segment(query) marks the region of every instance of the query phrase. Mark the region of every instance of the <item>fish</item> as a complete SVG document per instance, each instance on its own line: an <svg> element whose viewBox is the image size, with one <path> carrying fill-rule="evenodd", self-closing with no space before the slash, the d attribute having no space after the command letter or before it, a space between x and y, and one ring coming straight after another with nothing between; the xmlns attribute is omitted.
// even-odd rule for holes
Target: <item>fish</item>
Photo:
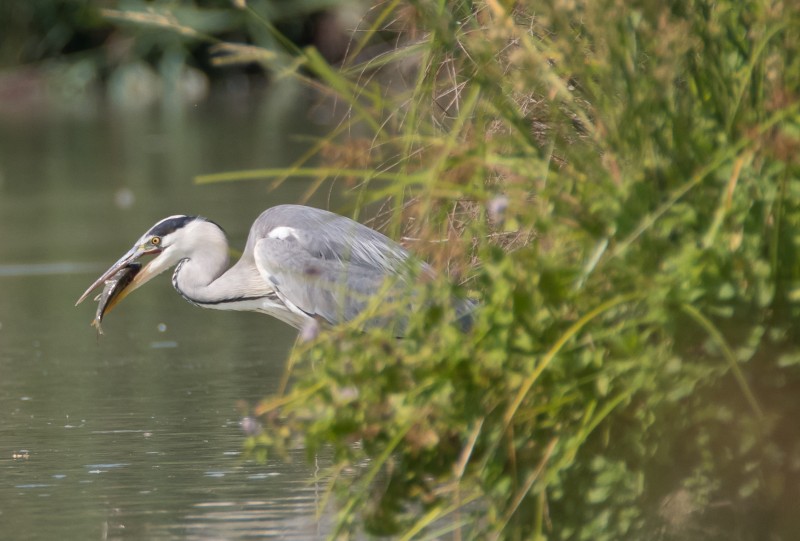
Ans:
<svg viewBox="0 0 800 541"><path fill-rule="evenodd" d="M108 312L121 300L120 295L127 287L131 283L143 266L139 263L130 263L122 268L108 279L104 281L104 286L102 292L96 296L94 300L98 302L97 310L91 325L97 329L98 336L104 334L101 325L104 316Z"/></svg>

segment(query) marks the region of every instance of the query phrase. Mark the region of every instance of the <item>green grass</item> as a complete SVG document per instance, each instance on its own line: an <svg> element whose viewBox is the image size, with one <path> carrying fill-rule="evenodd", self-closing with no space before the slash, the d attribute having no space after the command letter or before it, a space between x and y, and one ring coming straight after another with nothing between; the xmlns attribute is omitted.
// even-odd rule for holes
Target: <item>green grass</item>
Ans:
<svg viewBox="0 0 800 541"><path fill-rule="evenodd" d="M294 167L208 175L201 182L256 178L282 180L296 175L343 179L356 209L372 202L383 206L382 225L441 270L438 282L419 286L429 306L411 317L407 339L395 340L385 332L336 327L311 344L299 344L289 361L292 385L256 408L268 430L246 443L259 457L303 440L310 453L332 449L331 492L339 502L335 539L360 530L418 540L447 534L455 539L793 539L800 523L791 503L800 499L799 363L800 279L800 164L800 12L788 1L499 2L390 2L373 6L341 67L329 66L314 49L290 52L294 59L272 66L275 56L265 52L262 61L283 76L299 77L348 112ZM456 329L449 298L465 291L481 301L474 327L466 336ZM383 51L365 59L357 54L371 48ZM235 59L237 45L225 47Z"/></svg>

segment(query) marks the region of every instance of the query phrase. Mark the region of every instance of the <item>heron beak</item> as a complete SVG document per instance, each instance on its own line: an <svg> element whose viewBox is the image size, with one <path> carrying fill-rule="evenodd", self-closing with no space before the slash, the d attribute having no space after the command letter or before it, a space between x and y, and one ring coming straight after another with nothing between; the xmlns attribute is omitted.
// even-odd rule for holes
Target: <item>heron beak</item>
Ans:
<svg viewBox="0 0 800 541"><path fill-rule="evenodd" d="M140 246L134 246L95 281L80 297L76 302L76 306L82 302L96 289L104 284L104 282L110 278L121 269L127 265L134 262L145 255L158 253L161 251L155 249L149 250ZM156 273L148 272L149 265L144 267L124 290L120 292L116 299L110 304L115 305L131 292L145 283L154 277Z"/></svg>
<svg viewBox="0 0 800 541"><path fill-rule="evenodd" d="M165 269L157 268L155 264L156 259L153 259L138 272L128 285L115 296L108 304L106 309L106 313L119 303L131 293L143 285L162 272ZM145 252L148 253L161 253L156 251Z"/></svg>

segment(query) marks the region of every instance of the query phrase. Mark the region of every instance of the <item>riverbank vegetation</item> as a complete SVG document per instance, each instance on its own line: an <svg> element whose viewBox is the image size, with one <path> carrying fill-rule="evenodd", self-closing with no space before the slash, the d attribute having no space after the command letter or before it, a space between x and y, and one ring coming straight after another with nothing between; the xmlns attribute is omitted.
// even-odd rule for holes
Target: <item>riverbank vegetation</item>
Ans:
<svg viewBox="0 0 800 541"><path fill-rule="evenodd" d="M342 119L294 167L208 175L199 182L271 177L273 182L300 175L318 178L320 187L332 177L351 195L355 209L373 205L381 210L374 222L436 266L439 278L417 287L427 303L409 317L407 337L400 341L381 328L363 333L353 326L308 333L291 355L285 392L268 398L251 412L261 423L246 444L258 456L303 444L309 453L332 452L329 496L339 509L332 539L360 530L407 539L699 539L791 539L800 525L792 503L800 498L800 400L800 266L798 262L800 219L800 101L800 11L791 2L677 0L672 2L568 1L536 2L394 1L369 5L341 64L331 65L313 48L265 48L220 41L212 47L215 63L258 62L278 77L294 77L313 86ZM466 334L453 322L452 295L471 295L481 304ZM275 30L266 20L252 15L268 31Z"/></svg>

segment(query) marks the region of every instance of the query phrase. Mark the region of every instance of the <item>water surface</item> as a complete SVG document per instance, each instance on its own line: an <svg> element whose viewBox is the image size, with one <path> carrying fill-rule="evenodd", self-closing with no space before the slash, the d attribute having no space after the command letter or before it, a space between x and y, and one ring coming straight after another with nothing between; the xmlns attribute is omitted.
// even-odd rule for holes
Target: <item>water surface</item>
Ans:
<svg viewBox="0 0 800 541"><path fill-rule="evenodd" d="M306 186L298 181L271 192L260 182L193 186L193 175L252 167L283 167L305 149L299 136L315 130L302 121L308 106L300 96L294 102L267 100L239 107L198 106L176 116L150 112L122 116L99 110L83 114L39 114L0 121L0 485L0 530L7 539L97 539L125 537L136 539L233 539L261 537L313 539L325 532L315 515L322 484L301 453L290 463L274 460L258 465L242 458L239 401L254 402L277 388L295 331L264 315L201 310L187 304L171 289L168 276L152 281L107 316L101 339L89 325L96 307L90 302L74 308L75 300L97 275L120 256L152 223L165 216L181 213L206 215L224 226L234 246L241 248L252 220L267 206L296 201Z"/></svg>

